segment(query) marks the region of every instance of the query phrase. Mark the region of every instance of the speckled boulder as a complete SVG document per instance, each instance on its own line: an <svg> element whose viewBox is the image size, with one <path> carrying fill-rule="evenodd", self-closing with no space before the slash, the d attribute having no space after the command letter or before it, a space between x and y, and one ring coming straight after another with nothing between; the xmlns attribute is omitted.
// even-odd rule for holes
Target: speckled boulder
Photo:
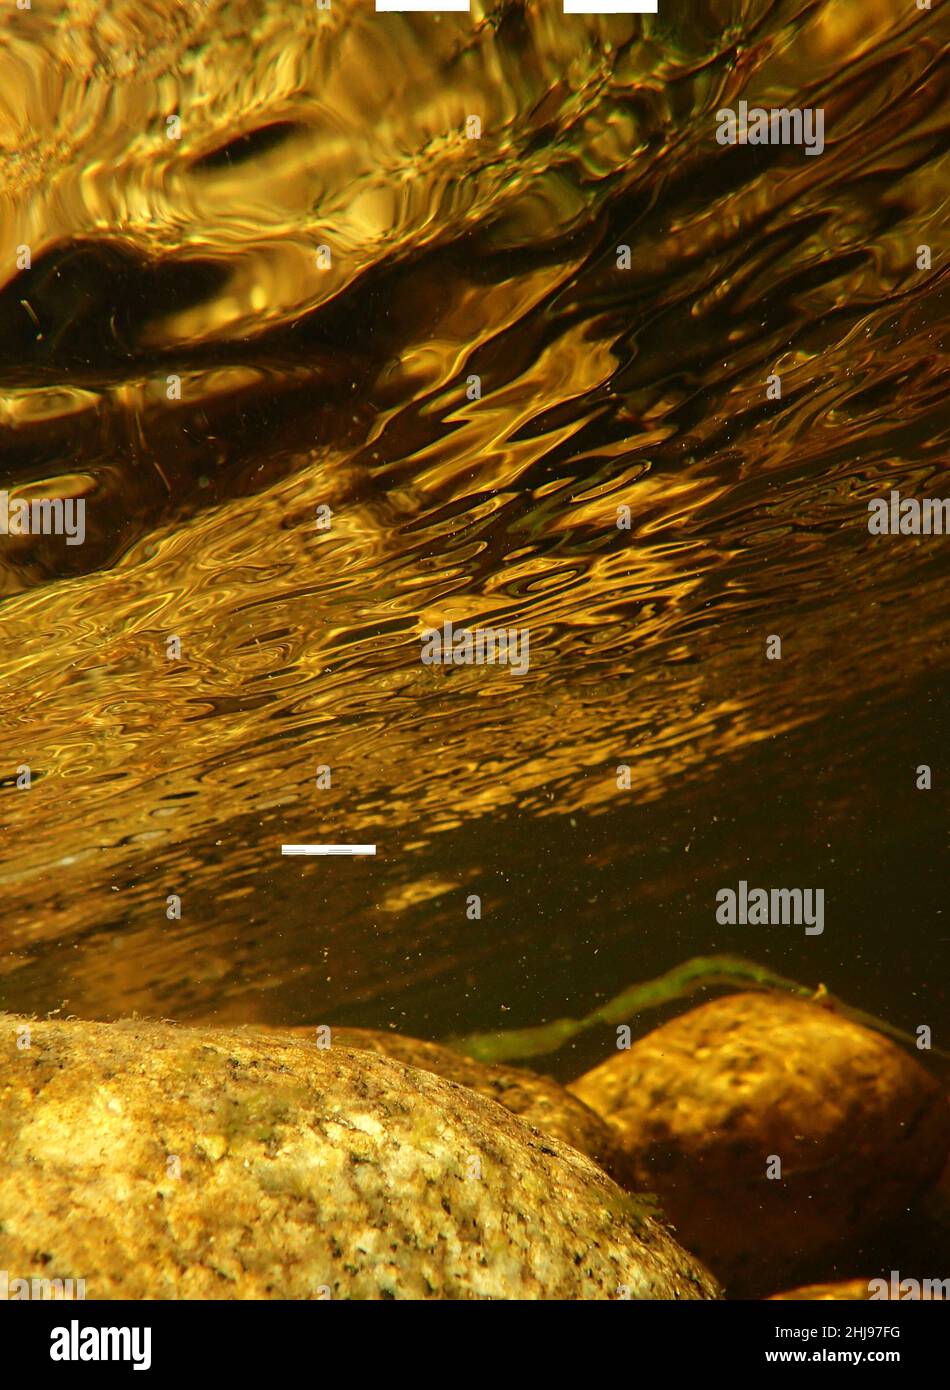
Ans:
<svg viewBox="0 0 950 1390"><path fill-rule="evenodd" d="M817 1004L770 994L746 993L712 1001L671 1021L585 1075L569 1088L618 1128L643 1187L656 1193L681 1242L701 1256L732 1294L758 1295L832 1271L821 1261L899 1212L937 1177L950 1147L950 1110L940 1086L913 1058L882 1037Z"/></svg>
<svg viewBox="0 0 950 1390"><path fill-rule="evenodd" d="M500 1106L447 1080L367 1051L316 1048L299 1039L256 1032L137 1022L34 1021L0 1015L0 1265L11 1278L84 1278L87 1298L398 1298L488 1299L709 1298L718 1291L705 1270L681 1249L641 1201L622 1191L591 1161L553 1138L543 1137Z"/></svg>
<svg viewBox="0 0 950 1390"><path fill-rule="evenodd" d="M590 1157L624 1187L633 1183L632 1166L614 1128L554 1079L521 1068L486 1064L459 1054L439 1044L381 1030L335 1027L329 1030L329 1045L372 1051L444 1077L495 1101L540 1131L558 1139ZM277 1031L315 1041L318 1031L315 1026L296 1026L280 1029L268 1026L266 1031Z"/></svg>

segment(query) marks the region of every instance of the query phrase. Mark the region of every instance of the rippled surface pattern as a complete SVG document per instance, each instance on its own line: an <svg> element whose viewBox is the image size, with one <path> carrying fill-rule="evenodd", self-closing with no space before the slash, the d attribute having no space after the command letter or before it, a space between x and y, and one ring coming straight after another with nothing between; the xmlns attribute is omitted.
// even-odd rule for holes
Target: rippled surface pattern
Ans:
<svg viewBox="0 0 950 1390"><path fill-rule="evenodd" d="M466 15L377 15L368 4L334 0L332 10L254 0L93 0L10 12L0 44L0 411L1 485L24 497L85 498L87 538L1 537L2 690L0 999L8 1009L393 1025L428 1036L571 1014L698 951L739 951L907 1024L946 1007L947 537L869 537L866 503L894 488L914 497L950 496L945 369L948 81L940 17L891 0L661 3L659 17L564 17L556 0L483 6ZM826 887L826 933L716 926L715 892L739 880ZM739 102L824 108L826 150L718 145L715 111ZM530 630L531 669L423 666L420 634L443 622ZM284 842L377 842L376 859L281 859ZM935 765L933 791L914 789L919 763ZM768 635L782 635L783 660L764 659ZM765 399L769 374L781 374L782 400ZM181 921L165 916L168 894L182 897ZM933 269L918 269L919 245L933 246Z"/></svg>

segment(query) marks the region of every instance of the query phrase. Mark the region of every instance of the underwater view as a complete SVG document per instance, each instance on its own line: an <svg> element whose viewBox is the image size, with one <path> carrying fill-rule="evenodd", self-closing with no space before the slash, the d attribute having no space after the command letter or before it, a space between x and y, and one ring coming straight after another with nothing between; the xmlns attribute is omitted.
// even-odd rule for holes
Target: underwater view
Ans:
<svg viewBox="0 0 950 1390"><path fill-rule="evenodd" d="M653 6L533 0L423 5L345 0L10 0L0 30L0 707L0 1299L186 1300L931 1301L950 1298L950 923L947 906L950 691L950 415L947 378L950 34L938 0L663 0ZM106 1360L103 1347L66 1332L53 1360Z"/></svg>

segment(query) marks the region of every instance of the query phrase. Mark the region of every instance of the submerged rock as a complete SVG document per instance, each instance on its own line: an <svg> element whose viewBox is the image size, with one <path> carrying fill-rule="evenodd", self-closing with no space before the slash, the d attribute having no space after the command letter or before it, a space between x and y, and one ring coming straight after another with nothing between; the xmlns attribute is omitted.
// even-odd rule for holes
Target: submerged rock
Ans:
<svg viewBox="0 0 950 1390"><path fill-rule="evenodd" d="M512 1066L486 1064L457 1053L437 1043L373 1029L334 1027L328 1030L330 1045L371 1051L446 1078L495 1101L537 1129L564 1142L594 1160L622 1186L629 1186L633 1177L632 1166L614 1128L555 1079ZM315 1026L293 1026L281 1029L268 1026L266 1030L286 1033L314 1041L319 1033Z"/></svg>
<svg viewBox="0 0 950 1390"><path fill-rule="evenodd" d="M870 1297L868 1278L809 1285L769 1296L769 1301L867 1301Z"/></svg>
<svg viewBox="0 0 950 1390"><path fill-rule="evenodd" d="M12 1278L83 1278L88 1298L398 1298L490 1299L713 1298L716 1285L696 1259L683 1252L643 1202L620 1190L593 1162L465 1087L366 1050L320 1049L290 1036L134 1021L107 1024L0 1017L0 1264Z"/></svg>
<svg viewBox="0 0 950 1390"><path fill-rule="evenodd" d="M796 1279L821 1276L820 1260L898 1214L939 1175L950 1145L950 1110L940 1086L916 1061L880 1035L813 1003L771 994L749 993L717 999L669 1022L579 1079L569 1089L617 1127L642 1186L656 1193L680 1240L707 1263L731 1294L766 1294Z"/></svg>
<svg viewBox="0 0 950 1390"><path fill-rule="evenodd" d="M810 1285L772 1295L769 1301L864 1301L872 1300L925 1301L942 1300L950 1297L950 1281L911 1278L901 1280L896 1271L891 1278L879 1276Z"/></svg>

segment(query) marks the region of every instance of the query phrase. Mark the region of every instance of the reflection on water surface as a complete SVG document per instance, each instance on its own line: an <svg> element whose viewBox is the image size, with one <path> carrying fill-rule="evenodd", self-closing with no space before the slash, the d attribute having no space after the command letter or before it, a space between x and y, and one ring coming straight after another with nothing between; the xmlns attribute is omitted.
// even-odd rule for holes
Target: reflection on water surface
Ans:
<svg viewBox="0 0 950 1390"><path fill-rule="evenodd" d="M946 539L868 536L867 503L878 495L947 496L947 417L939 360L946 274L917 268L920 244L939 245L946 212L946 97L936 16L883 2L678 5L659 18L564 18L554 0L437 18L245 3L90 3L18 13L1 50L4 283L0 297L2 484L20 496L85 498L86 540L3 537L2 1004L109 1018L122 1014L392 1025L427 1037L573 1014L696 953L735 951L907 1026L946 1009L945 792L916 790L915 770L946 748ZM715 892L740 881L825 888L826 930L716 926ZM716 144L715 110L739 102L824 108L825 152ZM442 624L530 630L531 668L423 666L420 634ZM376 859L282 860L286 842L377 842ZM11 248L27 245L33 265L18 270ZM771 634L782 636L782 661L764 655Z"/></svg>

